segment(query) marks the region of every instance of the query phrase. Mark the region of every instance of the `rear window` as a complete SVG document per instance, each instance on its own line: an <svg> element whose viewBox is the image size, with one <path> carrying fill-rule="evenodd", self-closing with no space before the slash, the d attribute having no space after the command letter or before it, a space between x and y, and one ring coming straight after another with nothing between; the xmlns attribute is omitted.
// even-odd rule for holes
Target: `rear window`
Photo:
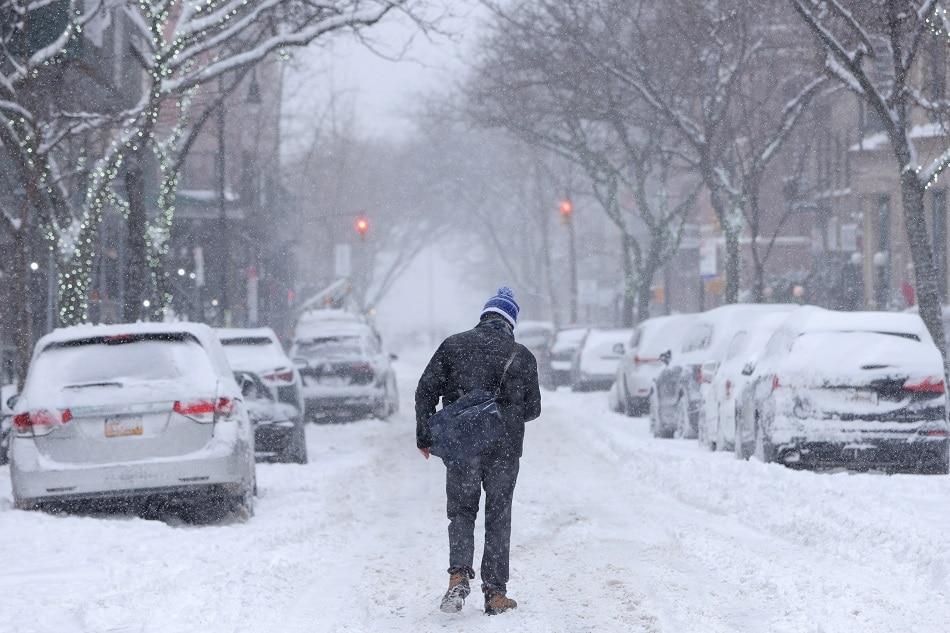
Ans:
<svg viewBox="0 0 950 633"><path fill-rule="evenodd" d="M270 365L276 368L283 365L287 365L287 359L282 348L269 337L243 337L221 340L226 356L233 367L238 368L254 365Z"/></svg>
<svg viewBox="0 0 950 633"><path fill-rule="evenodd" d="M209 375L216 375L214 367L206 351L192 335L177 334L141 334L112 337L97 337L54 343L46 347L36 358L30 372L30 383L43 390L80 389L84 387L166 380L179 381L206 380Z"/></svg>
<svg viewBox="0 0 950 633"><path fill-rule="evenodd" d="M882 358L896 362L904 358L904 354L918 355L920 340L916 334L893 332L855 331L845 331L827 332L819 331L802 333L792 342L791 350L795 353L821 360L832 358L850 358L863 357L868 354L879 353Z"/></svg>
<svg viewBox="0 0 950 633"><path fill-rule="evenodd" d="M326 336L298 342L296 352L305 357L325 357L355 355L363 353L362 337L357 336Z"/></svg>

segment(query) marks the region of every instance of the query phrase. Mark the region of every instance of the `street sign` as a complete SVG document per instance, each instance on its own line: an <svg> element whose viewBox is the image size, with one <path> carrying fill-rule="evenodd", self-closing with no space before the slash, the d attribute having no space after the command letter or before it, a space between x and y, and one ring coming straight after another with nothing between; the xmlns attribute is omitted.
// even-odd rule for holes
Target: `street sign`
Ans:
<svg viewBox="0 0 950 633"><path fill-rule="evenodd" d="M195 285L200 288L204 286L205 279L204 272L204 266L203 249L200 245L194 247L194 251L193 251L195 263Z"/></svg>
<svg viewBox="0 0 950 633"><path fill-rule="evenodd" d="M706 280L714 279L717 275L717 247L715 241L708 237L701 237L699 243L699 272L701 279Z"/></svg>
<svg viewBox="0 0 950 633"><path fill-rule="evenodd" d="M351 263L352 259L351 254L351 246L348 244L337 244L335 247L335 276L338 278L348 278L351 274Z"/></svg>

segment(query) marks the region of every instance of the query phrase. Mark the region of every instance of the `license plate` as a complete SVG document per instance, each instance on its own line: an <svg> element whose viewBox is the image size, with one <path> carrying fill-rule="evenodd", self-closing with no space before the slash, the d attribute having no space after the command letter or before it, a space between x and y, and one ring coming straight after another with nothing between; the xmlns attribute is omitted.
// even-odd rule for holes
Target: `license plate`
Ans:
<svg viewBox="0 0 950 633"><path fill-rule="evenodd" d="M340 387L348 385L350 383L347 379L337 376L325 376L320 379L320 384L331 387Z"/></svg>
<svg viewBox="0 0 950 633"><path fill-rule="evenodd" d="M138 418L110 418L105 421L105 437L116 437L138 435L143 435L142 419Z"/></svg>
<svg viewBox="0 0 950 633"><path fill-rule="evenodd" d="M866 403L874 405L878 405L878 396L877 392L871 391L854 390L849 393L849 398L852 402L861 403Z"/></svg>

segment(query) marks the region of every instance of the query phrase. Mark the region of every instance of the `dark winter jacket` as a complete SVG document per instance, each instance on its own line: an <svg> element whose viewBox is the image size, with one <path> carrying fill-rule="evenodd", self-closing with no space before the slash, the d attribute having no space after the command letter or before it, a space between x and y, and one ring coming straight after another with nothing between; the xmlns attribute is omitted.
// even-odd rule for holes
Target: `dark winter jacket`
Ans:
<svg viewBox="0 0 950 633"><path fill-rule="evenodd" d="M521 344L516 343L508 326L500 319L488 318L470 330L452 335L443 342L433 356L419 381L415 396L417 427L417 448L429 448L432 443L427 421L435 412L440 399L443 407L457 400L462 394L481 388L492 391L496 388L510 354L514 351L516 355L507 373L497 401L507 426L507 433L499 442L499 450L521 457L525 422L538 418L541 410L541 401L536 360L531 352Z"/></svg>

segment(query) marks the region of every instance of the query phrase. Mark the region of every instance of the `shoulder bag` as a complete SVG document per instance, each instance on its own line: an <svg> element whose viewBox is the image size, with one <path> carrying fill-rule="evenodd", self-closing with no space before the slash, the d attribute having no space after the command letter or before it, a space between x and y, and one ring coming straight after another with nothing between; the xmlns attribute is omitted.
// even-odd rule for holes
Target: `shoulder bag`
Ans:
<svg viewBox="0 0 950 633"><path fill-rule="evenodd" d="M433 442L430 448L430 452L448 462L468 459L481 454L505 434L506 425L496 400L499 395L507 373L518 351L515 344L505 365L497 388L492 393L485 389L477 389L463 395L457 400L438 411L429 418L428 423Z"/></svg>

